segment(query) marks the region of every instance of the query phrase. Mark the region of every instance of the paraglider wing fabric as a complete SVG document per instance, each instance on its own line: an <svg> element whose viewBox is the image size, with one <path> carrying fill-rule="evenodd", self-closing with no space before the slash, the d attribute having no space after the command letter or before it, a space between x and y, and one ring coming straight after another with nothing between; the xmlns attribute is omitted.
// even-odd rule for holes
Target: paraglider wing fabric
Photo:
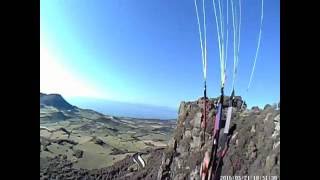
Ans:
<svg viewBox="0 0 320 180"><path fill-rule="evenodd" d="M232 111L232 107L228 107L227 114L226 125L225 123L224 132L226 134L228 134L229 130L230 123L231 119Z"/></svg>
<svg viewBox="0 0 320 180"><path fill-rule="evenodd" d="M146 164L145 163L141 156L139 154L138 158L143 168L144 167L145 167Z"/></svg>
<svg viewBox="0 0 320 180"><path fill-rule="evenodd" d="M223 104L219 103L218 108L218 112L215 119L216 119L215 124L215 128L213 129L218 130L220 126L221 111L222 105Z"/></svg>

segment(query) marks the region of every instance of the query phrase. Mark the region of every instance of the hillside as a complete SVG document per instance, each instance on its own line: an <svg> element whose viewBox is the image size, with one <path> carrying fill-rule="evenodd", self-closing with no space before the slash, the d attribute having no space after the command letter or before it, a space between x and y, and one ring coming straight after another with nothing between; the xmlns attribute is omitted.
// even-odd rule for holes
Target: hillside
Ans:
<svg viewBox="0 0 320 180"><path fill-rule="evenodd" d="M40 159L40 165L42 166L49 163L54 159L60 156L71 162L74 168L92 169L108 167L130 155L134 153L158 148L165 147L176 124L174 120L145 119L141 119L126 117L117 117L102 114L92 110L79 108L70 104L63 99L61 95L52 95L40 94Z"/></svg>
<svg viewBox="0 0 320 180"><path fill-rule="evenodd" d="M205 141L201 137L204 132L200 125L200 120L201 114L199 100L191 102L182 102L180 106L177 125L166 147L151 149L144 151L143 157L146 162L146 167L140 168L133 162L132 158L129 154L121 160L108 167L100 168L91 170L75 167L70 164L70 161L61 157L57 157L48 164L43 165L41 169L47 169L47 171L42 170L42 172L50 172L49 177L55 177L89 179L174 179L199 179L200 166L204 156L205 152L209 150L212 145L211 133L214 124L210 120L205 133ZM234 129L230 142L228 151L222 162L223 166L220 170L221 174L230 176L237 175L245 175L252 176L256 175L263 176L280 176L280 111L279 107L265 106L265 109L253 108L251 110L245 109L239 109L235 103L232 116L233 118L231 125ZM208 118L212 120L216 112L216 108L212 105ZM210 99L213 105L217 99ZM60 168L56 168L58 164Z"/></svg>

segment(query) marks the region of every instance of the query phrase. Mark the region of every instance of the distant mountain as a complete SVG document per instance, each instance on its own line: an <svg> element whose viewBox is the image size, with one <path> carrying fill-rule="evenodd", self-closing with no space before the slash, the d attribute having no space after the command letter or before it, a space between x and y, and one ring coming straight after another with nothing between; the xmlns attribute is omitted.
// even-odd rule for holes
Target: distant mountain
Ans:
<svg viewBox="0 0 320 180"><path fill-rule="evenodd" d="M176 119L178 112L178 106L176 109L174 108L158 106L142 104L121 102L106 100L89 98L77 97L72 97L70 98L66 98L68 102L69 102L81 108L92 109L99 112L115 116L126 117L136 118L143 119L167 119L165 120L172 119Z"/></svg>
<svg viewBox="0 0 320 180"><path fill-rule="evenodd" d="M71 110L75 108L75 106L73 106L66 101L60 94L45 94L40 92L40 108L46 106L52 106L60 110Z"/></svg>
<svg viewBox="0 0 320 180"><path fill-rule="evenodd" d="M142 119L149 120L171 120L175 121L177 114L177 109L166 107L156 106L152 105L138 104L121 102L105 100L89 98L71 97L73 98L64 98L59 94L46 94L40 92L40 109L51 106L59 110L75 110L79 108L90 110L89 109L95 110L95 113L100 112L104 114L121 117L126 117Z"/></svg>

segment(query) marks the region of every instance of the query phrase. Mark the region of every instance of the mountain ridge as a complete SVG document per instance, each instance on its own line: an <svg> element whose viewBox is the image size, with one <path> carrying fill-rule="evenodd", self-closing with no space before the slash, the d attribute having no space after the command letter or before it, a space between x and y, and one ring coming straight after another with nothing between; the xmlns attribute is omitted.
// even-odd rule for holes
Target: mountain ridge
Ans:
<svg viewBox="0 0 320 180"><path fill-rule="evenodd" d="M49 94L41 93L40 91L40 107L45 106L52 106L60 110L71 110L77 108L77 107L72 105L65 100L62 96L62 95L54 93L55 94Z"/></svg>

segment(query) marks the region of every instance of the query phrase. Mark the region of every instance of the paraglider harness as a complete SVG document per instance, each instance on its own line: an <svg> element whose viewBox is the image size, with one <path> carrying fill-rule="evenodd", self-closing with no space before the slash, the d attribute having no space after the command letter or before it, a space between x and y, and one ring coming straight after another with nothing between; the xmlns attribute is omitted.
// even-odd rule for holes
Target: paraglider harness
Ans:
<svg viewBox="0 0 320 180"><path fill-rule="evenodd" d="M223 88L221 88L221 93L220 100L218 105L217 112L215 119L213 137L213 142L208 168L208 172L205 173L205 178L206 180L210 178L211 179L215 180L220 178L221 171L222 167L222 161L228 149L230 140L232 135L235 128L235 126L229 130L229 126L231 117L232 110L228 114L229 122L226 122L224 129L225 128L226 128L219 144L219 139L221 126L222 112L224 99ZM229 108L233 109L232 108L234 97L234 91L233 91L229 100Z"/></svg>

